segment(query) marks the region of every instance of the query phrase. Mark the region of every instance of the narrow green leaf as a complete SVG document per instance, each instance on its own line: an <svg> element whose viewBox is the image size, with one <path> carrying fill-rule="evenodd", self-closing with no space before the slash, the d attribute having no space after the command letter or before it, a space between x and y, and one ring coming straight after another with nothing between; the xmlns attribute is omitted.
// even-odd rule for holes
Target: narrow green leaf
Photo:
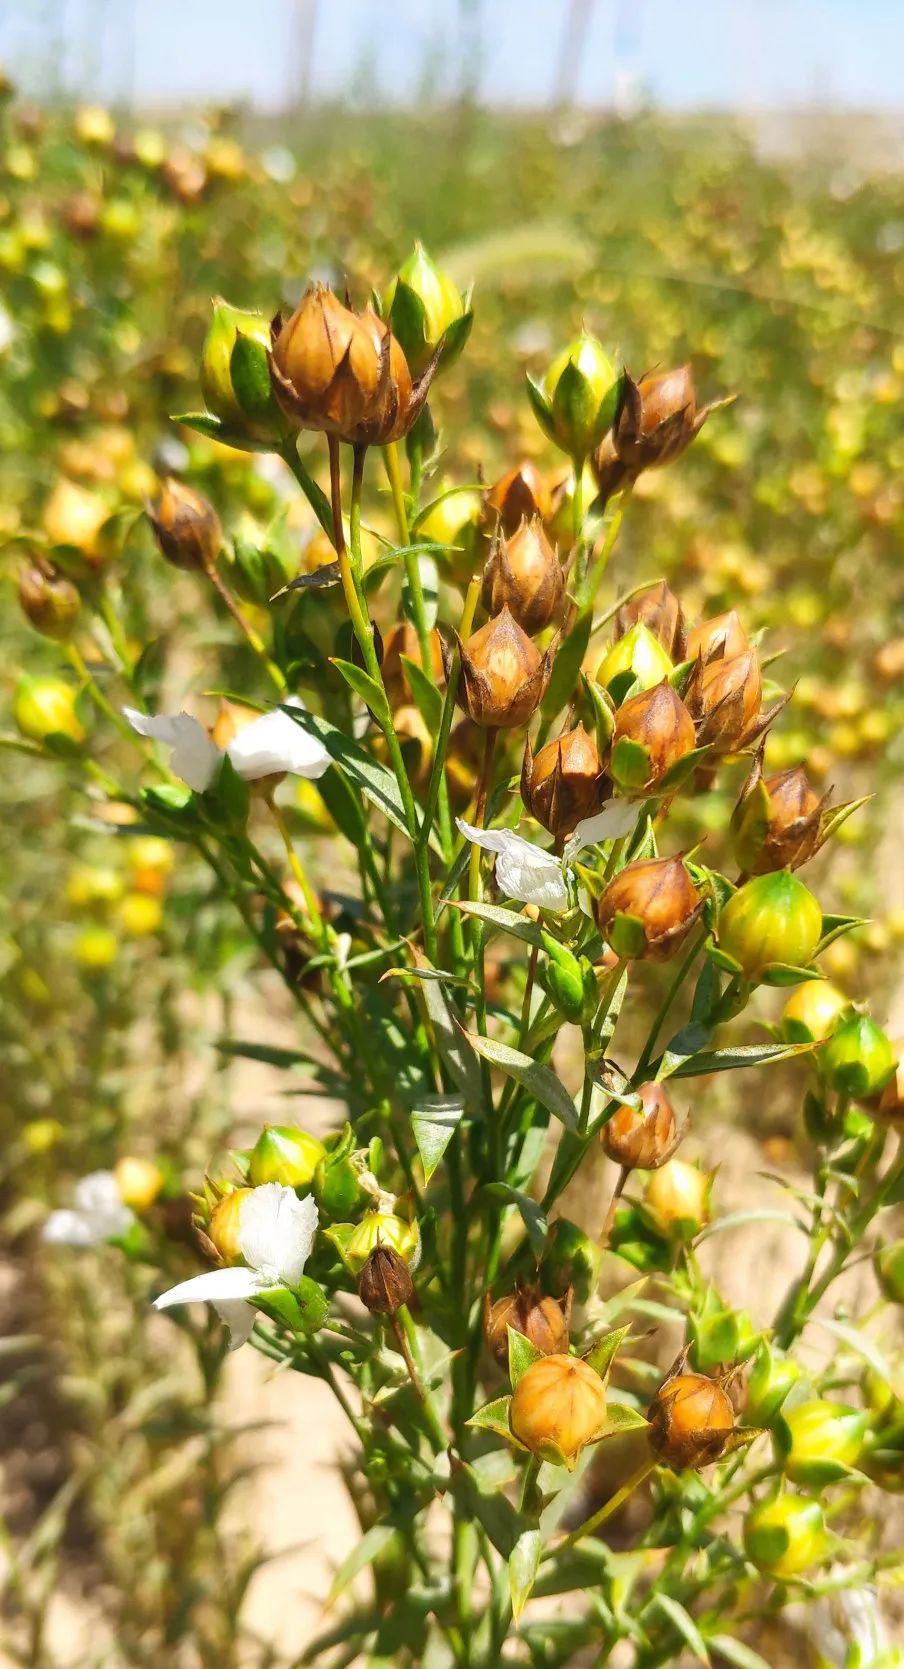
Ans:
<svg viewBox="0 0 904 1669"><path fill-rule="evenodd" d="M512 1399L508 1394L486 1404L476 1411L466 1423L470 1427L491 1431L510 1438L509 1410Z"/></svg>
<svg viewBox="0 0 904 1669"><path fill-rule="evenodd" d="M452 1095L432 1097L420 1103L411 1113L412 1130L424 1170L425 1182L430 1181L461 1121L464 1111L464 1102L460 1097Z"/></svg>
<svg viewBox="0 0 904 1669"><path fill-rule="evenodd" d="M538 1572L542 1548L542 1537L539 1530L526 1530L519 1536L509 1561L509 1577L513 1617L517 1624L531 1592Z"/></svg>
<svg viewBox="0 0 904 1669"><path fill-rule="evenodd" d="M374 1525L367 1531L339 1567L328 1595L325 1608L329 1609L347 1588L357 1575L385 1551L399 1532L395 1525L383 1523Z"/></svg>
<svg viewBox="0 0 904 1669"><path fill-rule="evenodd" d="M543 929L540 923L532 921L512 910L499 906L463 900L457 901L450 901L454 907L467 914L475 917L490 926L506 931L516 938L535 947L542 946Z"/></svg>
<svg viewBox="0 0 904 1669"><path fill-rule="evenodd" d="M435 736L438 732L443 706L443 695L430 676L424 670L420 662L402 653L399 658L410 685L415 704L429 730Z"/></svg>
<svg viewBox="0 0 904 1669"><path fill-rule="evenodd" d="M218 418L206 412L192 412L172 415L171 421L201 434L222 444L238 450L264 453L274 451L274 439L258 440L231 430Z"/></svg>
<svg viewBox="0 0 904 1669"><path fill-rule="evenodd" d="M709 1637L708 1645L716 1655L740 1669L772 1669L771 1665L762 1657L748 1646L734 1637L720 1634Z"/></svg>
<svg viewBox="0 0 904 1669"><path fill-rule="evenodd" d="M711 1051L705 1050L681 1059L669 1074L678 1078L693 1077L718 1072L737 1070L772 1064L811 1052L815 1046L811 1043L797 1044L769 1044L742 1046Z"/></svg>
<svg viewBox="0 0 904 1669"><path fill-rule="evenodd" d="M587 1364L597 1372L601 1378L606 1379L610 1370L615 1355L630 1330L629 1325L610 1332L596 1342L585 1357Z"/></svg>
<svg viewBox="0 0 904 1669"><path fill-rule="evenodd" d="M424 1002L435 1033L437 1046L444 1062L463 1096L466 1106L478 1107L482 1101L483 1087L477 1062L466 1046L468 1036L454 1012L442 984L428 980L423 986ZM419 967L429 968L430 964L422 954L417 951L416 960Z"/></svg>
<svg viewBox="0 0 904 1669"><path fill-rule="evenodd" d="M513 1205L517 1208L524 1222L530 1244L535 1256L541 1257L545 1249L547 1238L547 1222L544 1212L537 1202L521 1191L505 1183L493 1183L485 1186L481 1193L487 1197Z"/></svg>
<svg viewBox="0 0 904 1669"><path fill-rule="evenodd" d="M331 665L335 667L352 690L373 713L380 723L386 725L392 722L389 706L384 690L380 684L361 668L354 664L338 657L331 657Z"/></svg>
<svg viewBox="0 0 904 1669"><path fill-rule="evenodd" d="M775 1208L758 1208L732 1213L718 1220L707 1227L696 1237L698 1243L719 1233L753 1223L768 1222L777 1222L794 1228L805 1234L809 1234L809 1227L796 1218L792 1213Z"/></svg>
<svg viewBox="0 0 904 1669"><path fill-rule="evenodd" d="M566 705L572 694L589 641L592 625L592 613L589 609L577 618L572 630L561 642L557 652L549 682L541 704L541 714L546 718L553 718Z"/></svg>
<svg viewBox="0 0 904 1669"><path fill-rule="evenodd" d="M608 1402L607 1409L606 1425L601 1435L603 1439L645 1429L649 1422L635 1409L625 1404Z"/></svg>
<svg viewBox="0 0 904 1669"><path fill-rule="evenodd" d="M576 1131L578 1126L577 1115L573 1100L564 1085L553 1070L519 1051L498 1041L475 1034L465 1033L467 1040L475 1052L519 1083L570 1130Z"/></svg>
<svg viewBox="0 0 904 1669"><path fill-rule="evenodd" d="M849 1324L816 1314L810 1317L810 1324L818 1325L838 1338L857 1354L861 1356L881 1379L900 1397L904 1388L901 1374L897 1373L877 1346L860 1331Z"/></svg>
<svg viewBox="0 0 904 1669"><path fill-rule="evenodd" d="M369 800L397 829L410 838L397 782L392 772L378 762L357 743L324 718L304 708L287 706L282 709L309 734L319 740L330 755ZM442 856L442 849L436 831L431 830L430 844Z"/></svg>
<svg viewBox="0 0 904 1669"><path fill-rule="evenodd" d="M657 1592L654 1601L670 1620L698 1660L708 1668L711 1662L706 1643L693 1619L684 1607L676 1600L661 1592Z"/></svg>
<svg viewBox="0 0 904 1669"><path fill-rule="evenodd" d="M525 1335L510 1326L507 1327L509 1376L513 1391L528 1368L543 1357L543 1353L527 1339Z"/></svg>

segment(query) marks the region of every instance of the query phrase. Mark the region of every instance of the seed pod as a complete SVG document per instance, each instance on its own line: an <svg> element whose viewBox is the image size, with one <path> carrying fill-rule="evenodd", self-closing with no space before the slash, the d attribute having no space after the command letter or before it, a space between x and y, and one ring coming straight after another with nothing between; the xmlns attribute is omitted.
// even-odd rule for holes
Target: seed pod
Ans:
<svg viewBox="0 0 904 1669"><path fill-rule="evenodd" d="M540 701L547 685L552 667L552 652L549 648L543 656L514 620L506 607L464 643L456 635L461 657L461 678L457 698L468 717L483 728L512 728L526 724Z"/></svg>
<svg viewBox="0 0 904 1669"><path fill-rule="evenodd" d="M617 709L608 768L614 782L626 795L645 795L652 792L671 769L695 748L695 726L688 709L667 679L650 689L640 691Z"/></svg>
<svg viewBox="0 0 904 1669"><path fill-rule="evenodd" d="M817 853L823 843L822 818L829 796L819 799L813 790L802 766L763 779L761 753L755 760L732 816L731 825L735 858L742 872L754 875L785 868L796 869Z"/></svg>
<svg viewBox="0 0 904 1669"><path fill-rule="evenodd" d="M602 1253L597 1241L568 1219L558 1218L551 1226L541 1267L543 1284L562 1299L572 1290L578 1302L584 1305L597 1289L602 1261Z"/></svg>
<svg viewBox="0 0 904 1669"><path fill-rule="evenodd" d="M648 1411L650 1445L660 1462L677 1471L699 1468L714 1462L720 1458L734 1429L734 1410L730 1399L722 1384L701 1374L681 1370L668 1377L658 1391Z"/></svg>
<svg viewBox="0 0 904 1669"><path fill-rule="evenodd" d="M241 1257L240 1237L240 1218L243 1201L252 1193L251 1187L236 1187L222 1197L214 1207L206 1228L206 1237L225 1263L237 1262Z"/></svg>
<svg viewBox="0 0 904 1669"><path fill-rule="evenodd" d="M318 1165L326 1152L324 1144L313 1135L297 1127L265 1125L250 1154L248 1176L254 1186L269 1183L275 1183L294 1188L310 1186Z"/></svg>
<svg viewBox="0 0 904 1669"><path fill-rule="evenodd" d="M787 869L756 877L738 889L720 912L718 928L718 946L749 980L760 979L773 966L808 968L822 937L822 911L813 894Z"/></svg>
<svg viewBox="0 0 904 1669"><path fill-rule="evenodd" d="M607 472L614 462L621 465L625 479L633 482L643 470L667 464L682 454L699 432L711 412L727 401L719 401L701 408L697 406L693 375L690 365L686 364L665 372L646 375L636 382L628 373L624 373L620 403L613 429L592 461L603 485L608 482Z"/></svg>
<svg viewBox="0 0 904 1669"><path fill-rule="evenodd" d="M386 315L390 326L405 354L412 375L419 376L437 355L436 371L450 366L462 351L470 331L473 315L452 279L433 262L419 241L412 254L401 268L386 298Z"/></svg>
<svg viewBox="0 0 904 1669"><path fill-rule="evenodd" d="M606 652L596 671L596 682L608 690L616 702L620 701L634 682L638 682L643 690L650 689L669 676L673 669L671 660L660 642L643 621L638 621L623 635L617 638Z"/></svg>
<svg viewBox="0 0 904 1669"><path fill-rule="evenodd" d="M271 387L268 357L270 342L270 325L261 313L234 307L222 300L216 300L202 349L199 372L202 392L207 410L234 434L260 440L277 439L285 426Z"/></svg>
<svg viewBox="0 0 904 1669"><path fill-rule="evenodd" d="M47 677L43 678L23 678L17 687L13 709L14 722L22 735L31 740L42 743L55 736L63 737L75 745L84 742L87 733L78 716L76 691L62 679Z"/></svg>
<svg viewBox="0 0 904 1669"><path fill-rule="evenodd" d="M343 305L326 287L316 284L309 287L295 313L284 325L278 316L273 325L270 365L275 397L287 417L299 428L324 432L356 446L384 445L407 434L422 410L436 365L435 357L414 383L404 352L390 330L370 307L361 314Z"/></svg>
<svg viewBox="0 0 904 1669"><path fill-rule="evenodd" d="M551 364L541 386L528 377L528 393L535 416L550 440L573 459L581 461L589 457L612 425L618 409L622 379L597 339L584 332Z"/></svg>
<svg viewBox="0 0 904 1669"><path fill-rule="evenodd" d="M762 683L756 652L751 649L729 660L722 657L707 661L697 658L685 690L684 700L696 726L698 746L709 746L716 754L736 752L757 739L777 712L777 708L764 718L761 713Z"/></svg>
<svg viewBox="0 0 904 1669"><path fill-rule="evenodd" d="M218 515L207 499L186 484L172 477L166 477L155 505L145 508L163 557L174 566L181 569L210 572L215 565L222 545L222 528Z"/></svg>
<svg viewBox="0 0 904 1669"><path fill-rule="evenodd" d="M44 508L42 519L43 528L51 545L70 545L77 549L92 569L101 567L109 554L109 545L103 530L110 514L108 506L99 495L62 476L57 482Z"/></svg>
<svg viewBox="0 0 904 1669"><path fill-rule="evenodd" d="M749 640L736 610L732 609L726 612L699 623L688 631L685 650L685 658L694 660L701 658L705 661L715 658L732 659L744 654L750 647Z"/></svg>
<svg viewBox="0 0 904 1669"><path fill-rule="evenodd" d="M392 1212L380 1210L367 1212L356 1227L346 1243L344 1255L349 1265L359 1271L378 1247L388 1248L399 1255L409 1266L415 1266L420 1253L420 1238L417 1226Z"/></svg>
<svg viewBox="0 0 904 1669"><path fill-rule="evenodd" d="M497 536L484 571L482 595L483 605L491 615L507 607L518 625L530 635L537 634L560 615L565 589L564 573L556 553L546 537L540 517L536 515L530 521L524 520L514 534L506 538Z"/></svg>
<svg viewBox="0 0 904 1669"><path fill-rule="evenodd" d="M745 1416L749 1423L759 1426L768 1426L774 1421L791 1389L800 1377L800 1369L793 1358L785 1356L764 1340L758 1348L747 1380Z"/></svg>
<svg viewBox="0 0 904 1669"><path fill-rule="evenodd" d="M675 954L702 913L703 903L681 858L640 859L628 865L609 882L596 906L596 917L600 930L620 956L627 959L643 958L662 962Z"/></svg>
<svg viewBox="0 0 904 1669"><path fill-rule="evenodd" d="M119 1196L123 1203L138 1213L148 1211L159 1195L165 1181L163 1173L153 1161L133 1156L123 1156L116 1164L114 1173Z"/></svg>
<svg viewBox="0 0 904 1669"><path fill-rule="evenodd" d="M615 617L615 640L625 637L634 625L641 624L655 637L672 661L680 662L684 659L685 641L684 619L680 603L665 580L641 592L620 606Z"/></svg>
<svg viewBox="0 0 904 1669"><path fill-rule="evenodd" d="M858 1462L868 1423L868 1411L824 1399L811 1399L779 1415L774 1434L777 1456L787 1477L797 1484L816 1487L843 1479Z"/></svg>
<svg viewBox="0 0 904 1669"><path fill-rule="evenodd" d="M580 821L592 815L601 808L605 796L602 764L596 744L581 724L575 729L545 744L534 757L527 738L522 768L520 790L526 808L550 833L559 838L572 832Z"/></svg>
<svg viewBox="0 0 904 1669"><path fill-rule="evenodd" d="M544 1295L536 1286L520 1286L492 1304L488 1292L484 1299L483 1327L485 1342L501 1369L508 1371L508 1329L512 1328L529 1340L534 1347L545 1355L568 1353L571 1292L569 1288L562 1302Z"/></svg>
<svg viewBox="0 0 904 1669"><path fill-rule="evenodd" d="M529 462L522 462L499 478L486 494L481 519L488 532L495 532L498 528L506 537L514 534L523 521L539 516L542 522L547 523L552 515L552 500L546 481L535 465Z"/></svg>
<svg viewBox="0 0 904 1669"><path fill-rule="evenodd" d="M414 1296L414 1286L408 1264L405 1259L389 1246L377 1245L369 1255L358 1277L357 1286L359 1299L371 1313L395 1315L400 1308L409 1304Z"/></svg>
<svg viewBox="0 0 904 1669"><path fill-rule="evenodd" d="M552 1462L572 1466L582 1449L600 1435L606 1423L606 1392L603 1380L587 1363L576 1357L556 1353L531 1364L521 1377L513 1394L510 1410L511 1431L532 1453Z"/></svg>
<svg viewBox="0 0 904 1669"><path fill-rule="evenodd" d="M403 655L421 667L422 663L420 646L416 628L405 620L392 627L384 639L381 660L381 672L390 703L393 707L413 701L413 694L406 669L400 659ZM442 686L445 682L442 638L435 627L428 634L429 660L427 675L435 685Z"/></svg>
<svg viewBox="0 0 904 1669"><path fill-rule="evenodd" d="M777 1579L791 1578L809 1570L824 1558L828 1549L828 1537L821 1507L817 1500L789 1494L781 1494L773 1499L757 1503L746 1515L743 1528L744 1547L748 1557L764 1574Z"/></svg>
<svg viewBox="0 0 904 1669"><path fill-rule="evenodd" d="M654 1173L646 1184L643 1198L645 1207L659 1232L665 1236L691 1240L710 1219L710 1195L714 1173L702 1172L697 1166L673 1158Z"/></svg>
<svg viewBox="0 0 904 1669"><path fill-rule="evenodd" d="M64 643L72 634L80 612L81 602L78 590L70 581L51 567L34 562L22 572L19 584L18 598L21 609L27 620L42 636Z"/></svg>
<svg viewBox="0 0 904 1669"><path fill-rule="evenodd" d="M827 1082L840 1094L862 1099L878 1095L893 1078L897 1064L895 1052L885 1032L867 1015L853 1013L847 1018L841 1020L819 1052L817 1063Z"/></svg>
<svg viewBox="0 0 904 1669"><path fill-rule="evenodd" d="M781 1024L783 1037L790 1043L822 1042L832 1031L843 1013L850 1008L850 999L828 981L810 981L802 982L794 991L783 1009Z"/></svg>
<svg viewBox="0 0 904 1669"><path fill-rule="evenodd" d="M602 1128L600 1135L603 1150L611 1160L626 1169L656 1170L671 1158L684 1134L684 1126L679 1126L673 1106L663 1084L647 1082L640 1085L636 1091L642 1104L639 1110L626 1106L619 1107L613 1116Z"/></svg>

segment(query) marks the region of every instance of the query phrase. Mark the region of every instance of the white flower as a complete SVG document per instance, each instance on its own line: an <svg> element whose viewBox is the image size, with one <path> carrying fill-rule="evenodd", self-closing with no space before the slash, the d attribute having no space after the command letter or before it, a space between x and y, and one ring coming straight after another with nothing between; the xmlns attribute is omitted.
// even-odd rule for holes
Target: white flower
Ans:
<svg viewBox="0 0 904 1669"><path fill-rule="evenodd" d="M48 1243L79 1248L91 1248L124 1234L135 1220L133 1212L122 1202L114 1173L110 1171L96 1171L80 1179L74 1187L72 1207L52 1211L43 1226L42 1237Z"/></svg>
<svg viewBox="0 0 904 1669"><path fill-rule="evenodd" d="M254 1322L254 1301L259 1294L271 1288L298 1286L318 1228L318 1210L312 1195L299 1200L293 1189L277 1183L267 1183L253 1189L241 1202L238 1211L238 1244L246 1265L212 1270L178 1284L153 1301L157 1310L188 1302L211 1302L230 1330L230 1349L235 1349L248 1339Z"/></svg>
<svg viewBox="0 0 904 1669"><path fill-rule="evenodd" d="M887 1663L888 1640L875 1589L867 1586L845 1588L821 1597L804 1608L801 1613L803 1625L822 1658L833 1669L844 1669L851 1660L853 1646L856 1663L866 1669L874 1665ZM833 1565L827 1573L830 1579L844 1575L843 1566Z"/></svg>
<svg viewBox="0 0 904 1669"><path fill-rule="evenodd" d="M299 726L284 709L279 708L258 717L243 727L224 750L241 778L252 780L273 774L288 772L310 779L322 777L332 761L323 745ZM203 792L212 784L225 753L212 741L199 721L188 714L148 716L130 708L123 708L124 714L137 734L163 742L173 748L171 763L173 772L195 792ZM291 698L286 706L301 706L300 702Z"/></svg>
<svg viewBox="0 0 904 1669"><path fill-rule="evenodd" d="M498 885L508 897L559 913L568 907L568 892L565 872L584 848L603 840L619 838L633 830L637 819L637 808L622 800L613 800L596 815L580 822L566 843L561 859L510 830L477 829L460 818L456 820L460 832L476 845L497 855L495 872Z"/></svg>

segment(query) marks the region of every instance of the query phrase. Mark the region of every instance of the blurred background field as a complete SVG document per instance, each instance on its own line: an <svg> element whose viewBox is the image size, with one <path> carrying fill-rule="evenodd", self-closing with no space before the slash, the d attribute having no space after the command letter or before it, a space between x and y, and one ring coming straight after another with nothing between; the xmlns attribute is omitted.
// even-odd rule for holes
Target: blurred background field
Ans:
<svg viewBox="0 0 904 1669"><path fill-rule="evenodd" d="M348 284L357 299L386 284L417 237L476 295L474 336L433 403L443 445L438 484L463 489L446 504L445 535L466 544L480 486L523 457L556 468L523 397L523 383L583 321L637 370L692 360L703 398L738 393L673 470L643 476L609 576L610 594L665 575L695 615L739 605L780 656L773 673L798 696L769 745L773 771L801 762L840 798L876 793L818 864L838 906L871 919L825 958L831 976L901 1030L904 599L904 120L893 79L904 32L887 5L684 7L678 32L666 6L455 4L146 6L14 4L0 21L0 49L9 77L0 117L0 533L4 590L0 700L2 1087L0 1099L0 1431L0 1662L45 1666L286 1664L277 1565L256 1571L258 1553L322 1536L337 1554L354 1532L335 1492L312 1518L279 1513L287 1491L311 1492L336 1440L293 1386L293 1427L259 1437L261 1362L243 1363L218 1396L224 1364L217 1326L176 1348L174 1328L146 1325L147 1268L100 1252L64 1258L39 1244L40 1223L80 1176L129 1154L164 1154L177 1184L195 1185L207 1159L288 1105L283 1075L230 1053L234 1041L292 1042L291 1005L225 902L177 847L145 844L98 820L79 760L48 761L17 739L11 710L22 674L76 675L59 646L32 633L15 602L21 562L37 541L86 583L106 585L115 619L127 579L126 642L76 640L118 706L114 659L146 643L141 672L148 693L257 688L254 664L193 579L164 568L141 512L159 469L179 468L216 503L235 546L235 579L264 629L335 634L338 624L315 594L267 605L278 585L318 559L310 512L301 513L281 465L214 445L169 420L199 405L195 368L213 294L269 312L295 302L310 275ZM766 1103L754 1075L750 1102L723 1106L767 1164L795 1162L794 1102ZM84 712L94 758L128 780L136 761L103 714ZM724 822L737 777L696 805L688 843ZM317 806L300 797L293 826L329 851ZM286 1606L324 1575L295 1559ZM384 526L388 506L375 492L367 520ZM262 1446L270 1471L249 1483Z"/></svg>

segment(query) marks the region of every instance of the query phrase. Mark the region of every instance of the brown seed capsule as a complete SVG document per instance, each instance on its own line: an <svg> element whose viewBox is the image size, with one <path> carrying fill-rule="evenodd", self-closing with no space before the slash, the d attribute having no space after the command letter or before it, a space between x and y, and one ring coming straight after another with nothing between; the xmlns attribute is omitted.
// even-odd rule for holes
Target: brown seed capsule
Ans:
<svg viewBox="0 0 904 1669"><path fill-rule="evenodd" d="M609 882L596 906L598 927L617 952L626 959L642 958L654 961L665 961L675 953L702 912L703 904L681 858L637 860L628 865Z"/></svg>
<svg viewBox="0 0 904 1669"><path fill-rule="evenodd" d="M416 628L408 621L398 623L390 629L383 643L381 662L382 677L391 705L412 701L413 696L407 672L401 660L403 655L421 667L423 662ZM442 639L434 627L429 634L429 664L427 675L436 686L445 684L445 674Z"/></svg>
<svg viewBox="0 0 904 1669"><path fill-rule="evenodd" d="M609 771L617 785L627 794L643 794L652 791L671 768L694 749L696 740L694 723L689 710L665 678L661 683L632 697L617 710L609 760ZM620 748L619 743L634 745Z"/></svg>
<svg viewBox="0 0 904 1669"><path fill-rule="evenodd" d="M813 857L823 843L822 818L829 796L820 799L812 789L804 769L800 767L763 779L762 774L762 756L760 752L742 790L731 821L735 857L743 873L757 875L784 868L796 869Z"/></svg>
<svg viewBox="0 0 904 1669"><path fill-rule="evenodd" d="M371 1252L358 1277L357 1286L359 1299L371 1313L395 1315L399 1308L410 1303L414 1295L414 1287L409 1267L405 1259L390 1247L378 1245Z"/></svg>
<svg viewBox="0 0 904 1669"><path fill-rule="evenodd" d="M509 1418L512 1432L528 1449L542 1457L571 1466L584 1447L599 1437L605 1425L607 1414L605 1385L600 1376L583 1360L563 1353L550 1355L532 1364L522 1375L512 1397Z"/></svg>
<svg viewBox="0 0 904 1669"><path fill-rule="evenodd" d="M602 762L594 740L581 724L573 730L545 744L534 757L527 738L522 768L520 790L526 809L554 836L561 837L571 833L582 819L589 817L601 808L605 796Z"/></svg>
<svg viewBox="0 0 904 1669"><path fill-rule="evenodd" d="M435 368L435 358L414 383L402 347L371 307L360 313L342 304L324 285L309 286L293 316L284 324L278 317L274 322L270 365L275 397L288 418L299 427L334 435L354 446L384 445L406 434L422 409Z"/></svg>
<svg viewBox="0 0 904 1669"><path fill-rule="evenodd" d="M707 661L697 658L684 694L685 703L695 723L698 746L708 746L717 754L732 753L750 745L760 737L785 703L781 702L766 714L761 712L762 682L756 651L749 649L742 654L728 659L721 657Z"/></svg>
<svg viewBox="0 0 904 1669"><path fill-rule="evenodd" d="M552 667L552 651L548 649L543 656L515 621L506 607L463 644L458 640L461 658L461 677L457 699L469 718L484 728L513 728L527 723L544 693Z"/></svg>
<svg viewBox="0 0 904 1669"><path fill-rule="evenodd" d="M718 1382L700 1374L680 1371L671 1375L661 1386L648 1410L650 1444L659 1461L675 1470L696 1469L720 1459L734 1428L734 1410L727 1392Z"/></svg>
<svg viewBox="0 0 904 1669"><path fill-rule="evenodd" d="M74 629L81 607L79 592L69 580L55 570L35 562L24 570L20 578L18 598L23 613L33 627L44 636L57 641L66 641Z"/></svg>
<svg viewBox="0 0 904 1669"><path fill-rule="evenodd" d="M536 515L529 521L525 519L509 538L496 537L484 571L482 597L484 606L491 615L506 605L519 626L530 635L538 633L558 617L561 611L565 587L564 573L556 553L546 536L540 517Z"/></svg>
<svg viewBox="0 0 904 1669"><path fill-rule="evenodd" d="M705 661L717 656L730 659L742 654L750 648L749 640L736 610L733 609L703 621L688 631L684 658L693 659L700 657Z"/></svg>
<svg viewBox="0 0 904 1669"><path fill-rule="evenodd" d="M606 1155L624 1169L654 1170L666 1163L675 1151L684 1133L664 1086L658 1083L648 1082L639 1086L636 1092L642 1103L640 1111L626 1106L620 1107L601 1130L601 1143Z"/></svg>
<svg viewBox="0 0 904 1669"><path fill-rule="evenodd" d="M549 489L540 471L531 462L523 462L504 474L488 491L485 498L481 517L484 527L492 533L498 527L506 537L514 534L523 520L539 516L544 523L552 516L552 501Z"/></svg>
<svg viewBox="0 0 904 1669"><path fill-rule="evenodd" d="M562 1301L543 1295L539 1288L519 1286L511 1293L491 1303L489 1294L485 1294L483 1323L485 1342L501 1369L508 1370L508 1328L525 1336L534 1347L545 1355L568 1352L569 1329L572 1295L570 1287Z"/></svg>
<svg viewBox="0 0 904 1669"><path fill-rule="evenodd" d="M206 498L178 479L168 476L162 484L156 504L146 506L146 513L153 529L162 554L169 563L181 569L210 571L214 567L222 545L222 529L218 515Z"/></svg>
<svg viewBox="0 0 904 1669"><path fill-rule="evenodd" d="M97 198L88 191L74 193L63 202L60 211L60 217L67 230L75 237L89 239L95 235L99 227L101 215L101 205Z"/></svg>
<svg viewBox="0 0 904 1669"><path fill-rule="evenodd" d="M611 430L607 433L592 460L602 493L607 497L636 478L643 470L667 464L682 454L700 431L711 412L726 401L718 401L698 409L692 369L686 364L662 373L646 375L637 382L625 371L619 410Z"/></svg>
<svg viewBox="0 0 904 1669"><path fill-rule="evenodd" d="M641 592L620 607L615 615L615 639L622 638L635 624L642 623L660 643L674 663L678 664L684 659L685 637L683 613L679 601L665 580Z"/></svg>

